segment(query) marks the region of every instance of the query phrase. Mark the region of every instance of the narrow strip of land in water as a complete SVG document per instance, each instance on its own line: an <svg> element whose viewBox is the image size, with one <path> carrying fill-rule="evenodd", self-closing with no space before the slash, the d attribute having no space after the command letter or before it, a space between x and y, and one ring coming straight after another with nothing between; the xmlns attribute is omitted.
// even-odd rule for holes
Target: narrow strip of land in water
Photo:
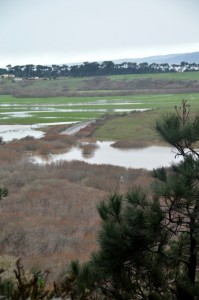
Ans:
<svg viewBox="0 0 199 300"><path fill-rule="evenodd" d="M79 122L67 129L63 132L61 133L63 134L67 134L72 135L76 133L81 129L89 125L90 124L95 122L95 120L91 120L89 121Z"/></svg>

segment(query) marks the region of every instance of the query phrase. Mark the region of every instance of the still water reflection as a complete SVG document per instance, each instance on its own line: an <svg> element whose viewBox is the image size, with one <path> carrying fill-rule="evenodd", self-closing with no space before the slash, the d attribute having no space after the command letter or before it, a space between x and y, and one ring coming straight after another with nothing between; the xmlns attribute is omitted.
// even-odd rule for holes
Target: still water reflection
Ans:
<svg viewBox="0 0 199 300"><path fill-rule="evenodd" d="M146 148L138 149L123 150L111 147L112 142L101 142L99 140L96 144L96 147L91 147L94 149L92 153L85 154L85 148L79 147L74 147L68 152L63 154L49 155L47 159L37 156L30 158L33 163L43 164L59 162L63 160L71 161L74 160L78 160L86 162L92 164L108 164L130 168L144 168L150 170L158 167L165 166L169 166L172 161L178 162L180 160L175 157L175 153L173 153L171 148L168 147L152 146Z"/></svg>
<svg viewBox="0 0 199 300"><path fill-rule="evenodd" d="M29 136L36 138L40 138L44 136L45 134L45 132L40 128L51 125L55 125L68 124L73 122L57 122L55 123L46 123L31 125L0 125L0 136L3 140L4 142L8 142L13 140L14 139L21 139L26 137Z"/></svg>
<svg viewBox="0 0 199 300"><path fill-rule="evenodd" d="M101 142L99 141L94 144L85 144L78 147L74 147L68 152L63 154L59 154L53 155L51 154L46 157L35 156L31 157L31 162L41 164L54 163L66 160L68 161L77 160L86 162L92 164L109 164L129 168L144 168L150 170L162 166L169 166L173 160L176 162L180 160L175 158L175 154L170 147L165 147L153 146L149 147L140 149L127 149L123 150L110 146L114 143L111 141L107 142ZM43 137L44 133L41 128L42 126L51 125L56 123L45 123L47 124L27 125L0 125L0 135L5 142L10 141L14 139L19 139L28 136L28 135L37 138ZM61 122L57 124L66 124L66 122Z"/></svg>

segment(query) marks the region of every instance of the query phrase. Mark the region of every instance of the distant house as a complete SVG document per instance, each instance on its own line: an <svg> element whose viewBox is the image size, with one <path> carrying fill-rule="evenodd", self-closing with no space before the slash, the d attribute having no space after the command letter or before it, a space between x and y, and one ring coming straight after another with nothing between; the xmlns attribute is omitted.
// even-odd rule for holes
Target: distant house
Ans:
<svg viewBox="0 0 199 300"><path fill-rule="evenodd" d="M1 79L2 78L12 79L15 78L15 75L11 74L2 74L4 75L0 75Z"/></svg>

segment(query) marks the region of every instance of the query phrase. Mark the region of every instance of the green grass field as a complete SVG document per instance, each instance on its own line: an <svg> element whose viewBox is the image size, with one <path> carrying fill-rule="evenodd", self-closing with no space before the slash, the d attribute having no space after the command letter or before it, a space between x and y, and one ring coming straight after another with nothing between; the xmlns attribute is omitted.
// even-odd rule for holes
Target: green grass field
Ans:
<svg viewBox="0 0 199 300"><path fill-rule="evenodd" d="M149 74L137 74L123 75L119 75L109 76L110 79L115 80L129 80L140 79L144 79L149 78L162 80L166 79L171 80L199 80L199 72L178 72L174 73L167 73Z"/></svg>
<svg viewBox="0 0 199 300"><path fill-rule="evenodd" d="M160 108L156 110L147 111L143 112L135 112L128 115L127 116L111 118L109 119L94 132L93 137L98 140L131 140L135 142L145 142L151 144L159 144L163 142L156 132L155 127L156 121L160 119L164 115L168 113L175 112L175 108L176 107L172 106L168 108ZM191 116L195 117L196 112L199 116L199 106L191 105L190 117ZM179 108L180 102L178 106Z"/></svg>

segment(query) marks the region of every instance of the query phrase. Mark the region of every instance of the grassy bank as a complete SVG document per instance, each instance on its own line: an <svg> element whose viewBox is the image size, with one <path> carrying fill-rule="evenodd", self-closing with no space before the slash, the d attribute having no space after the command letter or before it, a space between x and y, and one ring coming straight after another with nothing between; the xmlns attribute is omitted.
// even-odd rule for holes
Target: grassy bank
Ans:
<svg viewBox="0 0 199 300"><path fill-rule="evenodd" d="M94 131L93 137L97 139L108 140L123 140L125 139L149 143L160 143L160 140L155 130L155 121L161 114L165 110L161 109L160 110L156 110L145 112L136 112L131 114L127 116L119 117L112 118L107 120L98 128Z"/></svg>
<svg viewBox="0 0 199 300"><path fill-rule="evenodd" d="M162 142L155 129L155 124L156 120L160 119L162 115L175 111L175 106L180 107L182 99L187 99L189 104L191 105L191 110L192 114L199 114L199 102L198 94L196 95L165 95L162 97L158 95L150 98L149 102L146 101L146 104L152 105L152 100L154 106L152 106L157 108L148 111L140 112L133 112L127 115L111 117L106 119L94 132L92 136L97 139L116 140L124 140L123 147L128 147L129 143L133 145L134 144L138 143L157 144L161 144Z"/></svg>
<svg viewBox="0 0 199 300"><path fill-rule="evenodd" d="M71 97L105 96L109 95L120 96L142 94L147 94L160 93L164 94L168 93L199 92L199 72L180 72L178 73L148 74L122 75L89 77L77 78L67 78L52 80L45 80L41 79L37 80L23 80L19 82L12 82L12 80L1 80L0 85L0 94L10 94L18 98L45 97L60 97L64 96Z"/></svg>

